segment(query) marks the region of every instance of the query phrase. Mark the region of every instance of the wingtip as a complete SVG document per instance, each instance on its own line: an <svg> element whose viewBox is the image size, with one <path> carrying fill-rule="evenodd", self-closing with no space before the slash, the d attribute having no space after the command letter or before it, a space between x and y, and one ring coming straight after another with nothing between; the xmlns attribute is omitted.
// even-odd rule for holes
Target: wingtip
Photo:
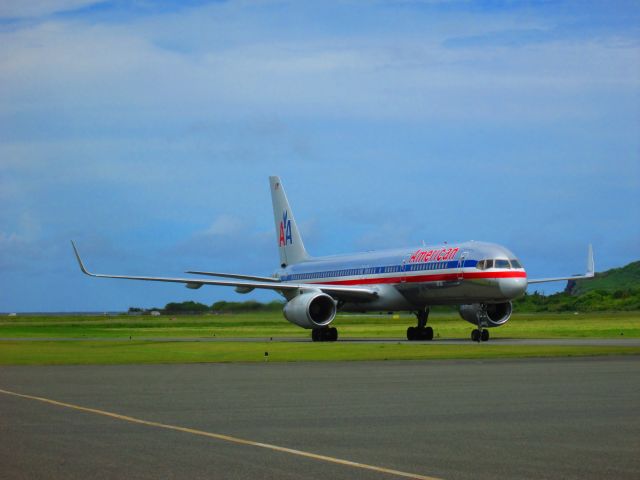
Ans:
<svg viewBox="0 0 640 480"><path fill-rule="evenodd" d="M80 256L77 248L75 243L72 239L71 241L72 247L78 263L81 270L84 274L91 275L86 269Z"/></svg>
<svg viewBox="0 0 640 480"><path fill-rule="evenodd" d="M595 265L594 260L593 249L592 244L589 244L588 247L587 271L587 273L588 277L594 277L595 275Z"/></svg>

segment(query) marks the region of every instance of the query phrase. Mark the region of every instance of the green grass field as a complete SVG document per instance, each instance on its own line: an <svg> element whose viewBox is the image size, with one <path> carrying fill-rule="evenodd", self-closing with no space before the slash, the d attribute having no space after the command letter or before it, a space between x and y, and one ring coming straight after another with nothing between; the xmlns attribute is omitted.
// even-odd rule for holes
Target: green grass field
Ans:
<svg viewBox="0 0 640 480"><path fill-rule="evenodd" d="M131 341L28 342L0 342L0 365L44 365L87 364L132 364L234 362L330 361L472 359L618 355L640 354L640 347L576 346L506 346L470 342L466 345L438 345L434 343L370 343L362 344L275 342L209 342Z"/></svg>
<svg viewBox="0 0 640 480"><path fill-rule="evenodd" d="M107 317L85 316L32 316L0 317L0 338L126 338L165 339L169 338L246 337L291 337L302 338L309 337L310 332L287 322L280 313L247 313L249 314L160 317L122 315ZM622 312L616 313L553 314L515 314L506 325L491 330L491 338L575 338L594 337L598 338L629 337L640 337L640 312ZM333 323L339 330L341 338L405 338L407 327L415 323L413 315L389 316L359 316L341 315ZM434 329L436 338L467 338L474 327L454 314L432 314L428 322Z"/></svg>
<svg viewBox="0 0 640 480"><path fill-rule="evenodd" d="M549 346L478 344L444 345L437 342L412 344L402 343L344 343L320 344L308 342L269 342L268 338L309 338L309 332L286 322L280 313L253 313L249 314L172 317L125 316L101 317L54 317L32 316L0 317L0 364L88 364L264 361L266 350L270 361L375 360L530 357L629 354L640 354L640 347L610 346ZM640 338L640 312L618 313L562 314L517 314L504 326L490 330L493 338ZM339 329L341 339L358 338L405 339L406 327L415 323L412 316L383 316L339 316L333 324ZM436 338L454 338L467 339L473 327L453 314L431 314L430 323L434 328ZM208 338L264 338L266 342L207 342L169 341ZM35 341L10 340L28 338Z"/></svg>

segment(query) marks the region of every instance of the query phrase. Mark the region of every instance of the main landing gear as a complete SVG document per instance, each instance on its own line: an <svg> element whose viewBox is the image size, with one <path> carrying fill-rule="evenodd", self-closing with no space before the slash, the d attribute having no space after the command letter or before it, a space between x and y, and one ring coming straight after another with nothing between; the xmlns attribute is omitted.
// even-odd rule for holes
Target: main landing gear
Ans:
<svg viewBox="0 0 640 480"><path fill-rule="evenodd" d="M409 327L407 330L407 339L411 341L422 340L432 340L434 335L432 327L427 327L426 325L428 318L429 312L429 308L424 308L426 309L416 312L417 322L417 327Z"/></svg>
<svg viewBox="0 0 640 480"><path fill-rule="evenodd" d="M311 337L314 342L336 341L338 338L338 330L334 327L322 327L324 328L314 329L313 328Z"/></svg>
<svg viewBox="0 0 640 480"><path fill-rule="evenodd" d="M485 342L489 340L489 331L485 329L480 328L478 329L474 329L471 333L471 337L472 341L478 342L482 341Z"/></svg>

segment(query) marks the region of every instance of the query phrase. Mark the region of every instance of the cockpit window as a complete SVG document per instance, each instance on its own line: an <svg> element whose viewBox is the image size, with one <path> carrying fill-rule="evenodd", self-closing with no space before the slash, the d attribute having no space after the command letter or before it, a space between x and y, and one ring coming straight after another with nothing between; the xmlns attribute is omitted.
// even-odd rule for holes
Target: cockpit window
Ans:
<svg viewBox="0 0 640 480"><path fill-rule="evenodd" d="M508 269L514 268L515 269L521 269L523 268L519 261L515 259L508 260L506 259L484 259L477 262L476 268L480 270L484 270L493 268Z"/></svg>
<svg viewBox="0 0 640 480"><path fill-rule="evenodd" d="M485 259L477 262L476 267L477 269L481 270L490 269L494 267L494 260L492 259Z"/></svg>
<svg viewBox="0 0 640 480"><path fill-rule="evenodd" d="M510 269L511 267L509 260L503 259L499 259L495 260L495 268Z"/></svg>

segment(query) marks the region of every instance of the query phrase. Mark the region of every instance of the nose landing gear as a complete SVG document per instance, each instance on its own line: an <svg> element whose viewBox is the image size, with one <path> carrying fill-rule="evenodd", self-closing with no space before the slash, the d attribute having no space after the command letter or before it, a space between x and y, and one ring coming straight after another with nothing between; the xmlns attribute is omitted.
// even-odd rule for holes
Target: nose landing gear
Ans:
<svg viewBox="0 0 640 480"><path fill-rule="evenodd" d="M338 330L334 327L325 327L323 328L313 329L311 336L313 341L315 342L336 341L338 338Z"/></svg>
<svg viewBox="0 0 640 480"><path fill-rule="evenodd" d="M409 327L407 330L407 339L411 341L422 340L432 340L434 335L432 327L427 327L426 325L428 318L429 312L429 308L424 308L426 309L416 312L417 322L417 327Z"/></svg>
<svg viewBox="0 0 640 480"><path fill-rule="evenodd" d="M471 333L471 337L472 341L478 342L482 341L485 342L489 340L489 331L481 327L478 329L474 329Z"/></svg>

